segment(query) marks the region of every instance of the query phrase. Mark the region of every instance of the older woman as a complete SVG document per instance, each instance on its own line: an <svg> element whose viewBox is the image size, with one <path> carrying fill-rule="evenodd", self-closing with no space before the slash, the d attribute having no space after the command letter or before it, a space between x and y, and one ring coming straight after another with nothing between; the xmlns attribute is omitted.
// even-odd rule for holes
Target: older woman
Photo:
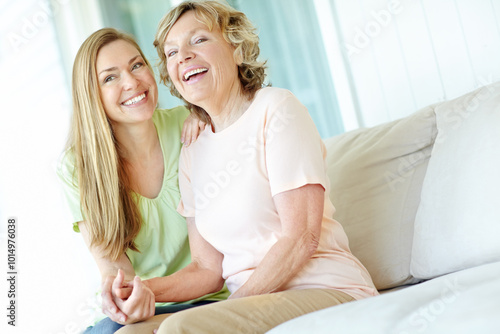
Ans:
<svg viewBox="0 0 500 334"><path fill-rule="evenodd" d="M74 229L80 232L95 259L102 277L103 312L109 317L86 331L94 333L113 333L123 325L147 319L158 313L172 312L192 305L171 305L155 307L155 297L143 279L166 276L186 266L191 260L185 219L175 211L180 197L177 178L178 160L181 147L181 128L188 114L184 106L167 110L157 109L158 92L152 69L139 47L132 37L111 28L106 28L93 33L81 46L75 58L73 73L73 99L74 111L69 146L61 162L58 173L62 181L73 219ZM210 300L225 299L224 292L217 295L204 297ZM193 124L197 127L197 118Z"/></svg>
<svg viewBox="0 0 500 334"><path fill-rule="evenodd" d="M333 219L334 208L328 197L329 186L324 163L325 147L305 107L288 91L277 88L262 88L265 67L256 60L259 53L258 39L251 24L244 14L214 1L188 2L173 8L160 22L155 41L155 45L161 59L160 74L175 95L183 98L193 113L210 124L190 147L182 149L179 168L181 200L178 210L187 220L193 262L189 266L157 284L149 284L155 295L163 300L182 300L218 290L225 281L231 293L230 300L180 312L168 317L159 328L159 333L262 333L289 319L320 309L377 294L368 272L349 250L347 238L340 224Z"/></svg>
<svg viewBox="0 0 500 334"><path fill-rule="evenodd" d="M329 199L329 186L324 163L325 147L305 107L288 91L277 88L262 88L264 77L264 64L258 62L258 40L252 25L244 14L216 1L186 1L172 9L160 22L155 41L161 61L159 74L173 94L184 99L193 113L210 124L191 147L182 149L179 168L179 180L182 200L178 210L187 220L193 263L160 283L151 282L150 287L157 297L167 301L185 300L218 290L225 282L231 293L230 300L181 312L168 317L159 328L159 333L226 333L245 332L262 333L289 319L323 308L376 295L376 290L366 269L350 252L347 238L340 224L333 219L334 208Z"/></svg>

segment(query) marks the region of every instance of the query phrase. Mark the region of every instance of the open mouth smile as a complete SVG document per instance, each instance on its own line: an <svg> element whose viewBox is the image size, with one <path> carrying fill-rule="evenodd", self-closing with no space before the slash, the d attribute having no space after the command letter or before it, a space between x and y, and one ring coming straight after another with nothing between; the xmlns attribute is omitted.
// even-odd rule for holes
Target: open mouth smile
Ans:
<svg viewBox="0 0 500 334"><path fill-rule="evenodd" d="M122 104L125 106L128 106L136 104L141 101L145 98L146 98L146 92L145 92L141 94L123 102Z"/></svg>
<svg viewBox="0 0 500 334"><path fill-rule="evenodd" d="M183 81L189 81L192 77L201 73L207 72L209 70L206 68L199 68L186 72L183 77Z"/></svg>

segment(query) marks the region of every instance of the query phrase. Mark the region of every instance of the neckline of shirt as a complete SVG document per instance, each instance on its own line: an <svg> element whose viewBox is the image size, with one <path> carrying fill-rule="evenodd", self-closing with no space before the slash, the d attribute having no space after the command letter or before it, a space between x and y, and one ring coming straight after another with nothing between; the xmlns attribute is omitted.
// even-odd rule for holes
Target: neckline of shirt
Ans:
<svg viewBox="0 0 500 334"><path fill-rule="evenodd" d="M152 201L154 202L159 200L162 196L164 192L165 184L167 177L166 172L167 174L166 154L165 152L163 143L160 137L159 130L158 132L157 119L153 116L153 121L158 139L160 144L160 146L162 153L164 166L164 170L163 175L161 188L159 192L156 197L152 198L147 197L135 192L134 193L140 198L148 201ZM155 109L155 115L158 111L158 109Z"/></svg>
<svg viewBox="0 0 500 334"><path fill-rule="evenodd" d="M218 132L213 132L211 126L206 129L205 131L207 135L211 138L219 138L223 137L239 128L242 124L244 124L245 119L249 117L248 115L252 113L251 112L258 98L258 96L264 88L261 88L256 92L252 101L247 109L236 121L224 129Z"/></svg>

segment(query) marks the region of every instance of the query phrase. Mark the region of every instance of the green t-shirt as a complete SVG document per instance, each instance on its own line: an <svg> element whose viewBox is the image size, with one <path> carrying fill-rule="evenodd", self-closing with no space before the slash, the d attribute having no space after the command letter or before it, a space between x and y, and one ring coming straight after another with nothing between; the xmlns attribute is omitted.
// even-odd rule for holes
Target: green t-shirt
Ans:
<svg viewBox="0 0 500 334"><path fill-rule="evenodd" d="M179 156L182 145L180 141L182 125L189 113L187 109L182 106L167 110L157 109L152 117L155 124L164 158L164 176L161 190L156 198L150 199L137 194L138 198L138 204L143 220L143 224L135 242L140 252L133 251L129 249L126 253L137 275L143 279L167 276L183 268L191 262L186 220L176 211L180 198L178 182L178 164ZM83 221L84 216L81 210L79 189L78 188L77 174L74 168L74 156L71 151L67 151L63 157L58 169L58 174L62 182L65 195L73 220L73 229L79 233L78 222ZM226 299L229 294L226 288L219 292L199 299L221 300Z"/></svg>

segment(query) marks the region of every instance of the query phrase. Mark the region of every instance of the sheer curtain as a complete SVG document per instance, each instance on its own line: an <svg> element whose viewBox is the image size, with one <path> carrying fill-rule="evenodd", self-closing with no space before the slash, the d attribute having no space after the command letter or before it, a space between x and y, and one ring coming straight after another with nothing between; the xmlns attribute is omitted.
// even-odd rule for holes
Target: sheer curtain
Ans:
<svg viewBox="0 0 500 334"><path fill-rule="evenodd" d="M294 93L308 109L323 139L342 132L344 128L332 76L330 72L321 30L319 25L314 1L292 0L254 0L250 1L234 0L227 3L244 12L256 26L260 35L261 59L268 61L268 81L274 86L288 89ZM133 34L146 54L154 63L157 59L157 55L152 45L157 25L162 16L179 1L168 1L110 0L101 2L105 25L115 26ZM166 88L161 88L160 103L162 107L171 107L181 102L171 96Z"/></svg>
<svg viewBox="0 0 500 334"><path fill-rule="evenodd" d="M250 1L236 0L232 2L233 6L245 13L258 28L261 48L261 59L268 59L268 79L274 86L288 89L296 95L308 109L323 138L343 132L343 126L333 81L329 71L329 66L313 1L293 0L256 0Z"/></svg>

